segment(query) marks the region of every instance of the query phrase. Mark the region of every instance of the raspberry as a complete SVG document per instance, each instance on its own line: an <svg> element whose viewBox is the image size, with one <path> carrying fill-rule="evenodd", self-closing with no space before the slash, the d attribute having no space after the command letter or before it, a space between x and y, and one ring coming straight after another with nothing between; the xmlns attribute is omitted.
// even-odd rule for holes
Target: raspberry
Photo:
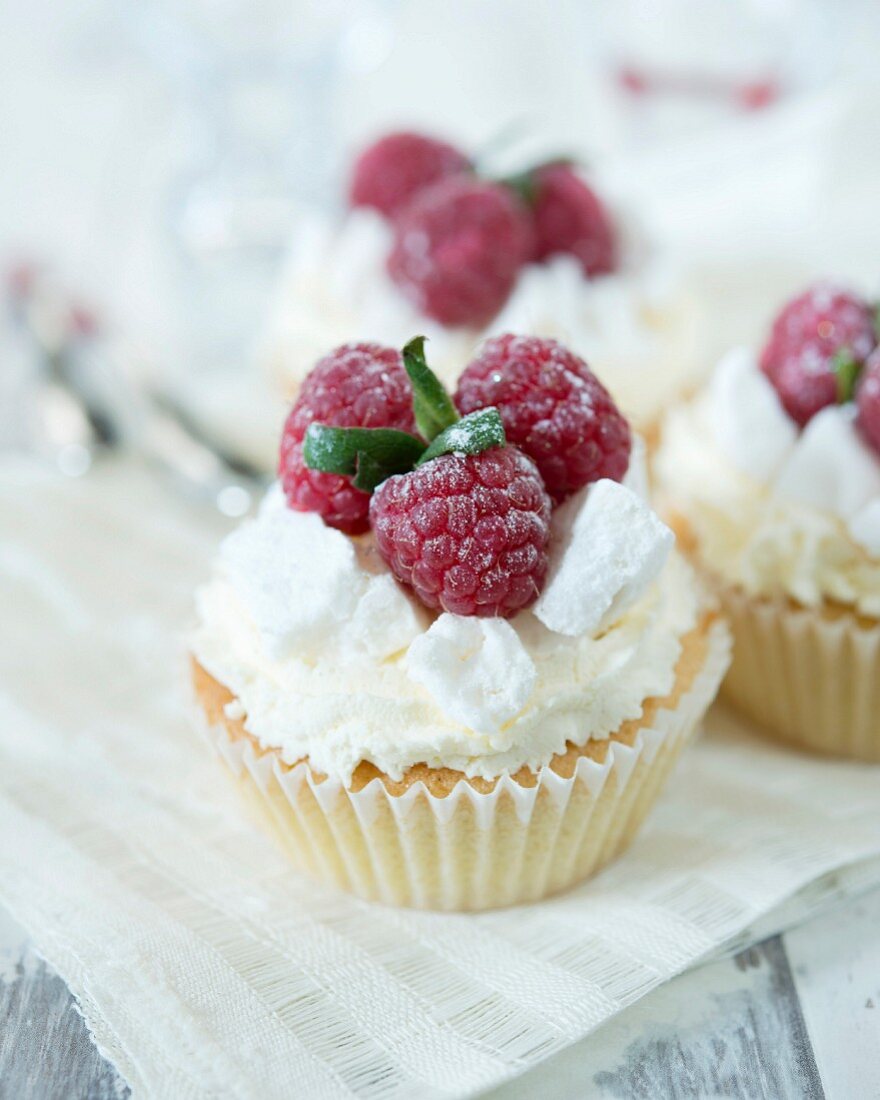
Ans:
<svg viewBox="0 0 880 1100"><path fill-rule="evenodd" d="M502 186L460 176L436 183L418 195L398 219L388 269L391 277L424 314L448 326L462 325L479 326L489 321L506 301L519 271L531 249L531 233L524 204L510 190Z"/></svg>
<svg viewBox="0 0 880 1100"><path fill-rule="evenodd" d="M535 196L531 205L535 236L534 260L541 261L557 253L571 254L579 260L585 274L590 277L611 272L616 268L616 242L614 228L604 207L596 195L568 165L556 164L538 169L534 175Z"/></svg>
<svg viewBox="0 0 880 1100"><path fill-rule="evenodd" d="M351 534L361 533L368 528L369 496L354 487L347 477L310 469L303 461L302 444L308 425L314 422L343 427L388 427L415 433L412 405L412 390L398 351L375 344L344 344L322 359L305 378L296 401L288 416L282 435L278 472L289 505L299 511L312 511L320 514L327 524Z"/></svg>
<svg viewBox="0 0 880 1100"><path fill-rule="evenodd" d="M372 496L370 516L379 551L399 580L411 587L425 605L462 615L509 616L531 604L541 591L546 575L551 504L534 463L517 449L503 446L467 456L446 453L409 473L388 478Z"/></svg>
<svg viewBox="0 0 880 1100"><path fill-rule="evenodd" d="M397 132L381 138L361 153L353 166L349 197L351 205L373 207L391 220L407 205L417 192L445 177L467 171L470 166L466 157L451 145L426 136L410 132Z"/></svg>
<svg viewBox="0 0 880 1100"><path fill-rule="evenodd" d="M463 415L484 406L495 406L501 415L508 442L515 445L533 459L556 505L587 483L603 478L620 480L627 470L632 439L628 423L618 410L611 397L583 360L552 339L505 334L486 341L478 355L461 375L454 401Z"/></svg>
<svg viewBox="0 0 880 1100"><path fill-rule="evenodd" d="M769 338L761 356L761 368L773 384L785 409L794 421L803 427L820 409L837 401L838 385L833 362L838 353L847 352L857 364L862 364L877 344L870 305L850 291L823 283L812 287L788 303L774 321Z"/></svg>
<svg viewBox="0 0 880 1100"><path fill-rule="evenodd" d="M857 423L862 435L880 455L880 347L869 356L861 373L856 391Z"/></svg>

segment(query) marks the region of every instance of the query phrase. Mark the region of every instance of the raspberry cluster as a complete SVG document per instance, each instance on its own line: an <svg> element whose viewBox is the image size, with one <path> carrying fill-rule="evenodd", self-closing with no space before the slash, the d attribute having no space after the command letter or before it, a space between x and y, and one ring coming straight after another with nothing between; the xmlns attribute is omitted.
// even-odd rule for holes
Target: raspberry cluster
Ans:
<svg viewBox="0 0 880 1100"><path fill-rule="evenodd" d="M388 259L388 273L399 288L425 315L447 326L481 326L491 319L505 303L525 262L542 262L561 252L576 257L587 277L613 272L616 264L616 233L604 205L567 162L545 163L502 181L479 179L471 160L446 142L411 132L388 134L363 151L354 164L349 190L351 205L373 207L393 224L393 243Z"/></svg>
<svg viewBox="0 0 880 1100"><path fill-rule="evenodd" d="M787 413L802 428L822 409L833 404L854 400L858 409L857 422L864 437L880 453L880 336L877 307L849 289L824 282L812 286L786 304L774 320L760 359L761 368L774 386Z"/></svg>
<svg viewBox="0 0 880 1100"><path fill-rule="evenodd" d="M629 427L585 362L555 341L503 335L488 342L465 371L454 403L426 363L422 338L411 341L401 352L373 344L347 344L322 359L307 377L283 431L278 472L289 506L299 511L315 511L330 525L354 535L372 528L378 550L398 580L412 590L427 607L462 615L509 616L535 602L547 575L551 509L584 485L601 478L621 479L627 470L631 443Z"/></svg>

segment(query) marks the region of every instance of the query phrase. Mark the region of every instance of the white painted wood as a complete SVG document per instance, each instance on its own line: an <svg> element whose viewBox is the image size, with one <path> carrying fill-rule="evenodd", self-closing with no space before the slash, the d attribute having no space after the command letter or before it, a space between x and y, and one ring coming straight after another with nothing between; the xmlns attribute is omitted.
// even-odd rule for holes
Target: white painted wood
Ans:
<svg viewBox="0 0 880 1100"><path fill-rule="evenodd" d="M786 935L786 946L809 1035L828 1100L877 1100L880 1096L880 890L848 903L844 909L826 914Z"/></svg>
<svg viewBox="0 0 880 1100"><path fill-rule="evenodd" d="M9 982L15 975L15 967L16 963L27 949L28 937L24 929L15 921L10 913L4 907L0 906L0 981Z"/></svg>
<svg viewBox="0 0 880 1100"><path fill-rule="evenodd" d="M112 1066L103 1059L94 1046L66 985L33 950L23 929L15 923L5 910L0 909L0 1097L4 1100L125 1100L130 1091Z"/></svg>

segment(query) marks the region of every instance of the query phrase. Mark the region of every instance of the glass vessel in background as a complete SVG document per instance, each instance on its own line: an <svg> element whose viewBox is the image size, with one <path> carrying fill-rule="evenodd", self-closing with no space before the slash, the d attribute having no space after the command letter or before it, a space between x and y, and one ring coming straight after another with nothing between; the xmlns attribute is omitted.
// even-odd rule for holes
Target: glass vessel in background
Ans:
<svg viewBox="0 0 880 1100"><path fill-rule="evenodd" d="M193 341L190 353L200 365L225 366L241 360L261 316L280 255L299 206L326 203L333 193L340 154L336 124L337 92L346 77L379 65L391 47L394 0L331 0L322 4L265 0L246 5L233 0L154 0L130 14L139 47L172 85L176 111L176 171L168 189L166 225L169 255L179 290L179 307L186 315L183 333Z"/></svg>

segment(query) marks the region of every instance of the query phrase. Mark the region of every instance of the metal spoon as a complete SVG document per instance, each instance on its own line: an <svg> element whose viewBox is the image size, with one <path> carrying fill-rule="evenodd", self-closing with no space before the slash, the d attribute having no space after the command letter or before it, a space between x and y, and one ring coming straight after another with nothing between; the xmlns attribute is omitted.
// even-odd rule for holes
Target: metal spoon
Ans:
<svg viewBox="0 0 880 1100"><path fill-rule="evenodd" d="M50 281L34 272L10 280L9 307L18 332L30 344L36 367L33 402L36 447L51 456L63 473L83 475L102 454L126 448L142 455L188 494L213 504L225 516L245 515L268 482L266 474L222 445L193 420L170 395L144 390L108 353L91 315L66 299Z"/></svg>

